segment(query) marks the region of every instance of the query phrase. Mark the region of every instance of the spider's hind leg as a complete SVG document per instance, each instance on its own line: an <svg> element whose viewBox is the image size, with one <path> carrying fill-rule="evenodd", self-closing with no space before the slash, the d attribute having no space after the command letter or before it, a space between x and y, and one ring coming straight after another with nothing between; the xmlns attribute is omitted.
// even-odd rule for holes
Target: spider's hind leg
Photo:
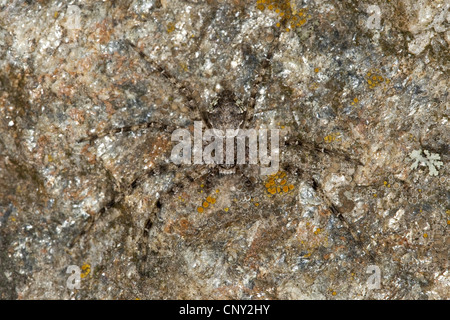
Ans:
<svg viewBox="0 0 450 320"><path fill-rule="evenodd" d="M131 196L132 197L136 190L142 186L149 177L154 175L158 172L163 171L168 172L167 166L176 166L171 164L170 165L164 164L158 164L154 167L144 172L144 173L133 179L126 185L117 187L112 191L112 195L105 202L101 208L94 214L90 218L80 232L69 242L68 247L70 249L80 242L82 238L89 236L93 232L96 224L104 220L105 215L108 211L116 209L120 211L121 215L129 216L126 211L129 211L130 208L127 204L127 198Z"/></svg>
<svg viewBox="0 0 450 320"><path fill-rule="evenodd" d="M324 203L327 210L335 217L341 222L348 232L351 238L361 251L365 253L373 263L375 261L375 257L372 254L366 247L363 242L357 230L354 226L343 214L340 209L327 195L321 183L315 178L311 176L311 181L312 187L316 193L317 193Z"/></svg>
<svg viewBox="0 0 450 320"><path fill-rule="evenodd" d="M346 197L345 190L350 190L356 187L353 182L352 175L360 164L358 160L354 159L344 152L335 152L332 150L323 150L319 149L320 146L314 143L309 143L298 139L294 139L287 143L283 161L283 169L287 171L292 175L297 175L301 181L305 182L304 189L299 194L300 198L304 197L305 203L312 203L317 201L317 205L321 206L321 212L334 217L342 225L345 232L344 236L354 243L354 246L360 254L369 258L372 262L375 260L373 255L368 249L367 245L363 239L362 235L352 220L352 213L355 207L355 203ZM311 194L314 199L308 199ZM329 170L324 170L324 168L329 168Z"/></svg>
<svg viewBox="0 0 450 320"><path fill-rule="evenodd" d="M146 216L142 229L138 231L136 240L138 249L136 256L137 269L140 275L144 277L148 277L152 275L149 266L157 261L161 261L170 257L165 256L164 248L159 251L154 251L153 237L157 229L163 228L166 222L163 217L165 214L164 210L171 210L173 203L173 199L181 192L192 187L193 182L200 181L205 184L205 193L209 186L209 180L213 176L212 172L217 174L216 170L203 170L193 167L194 168L179 171L172 181L170 187L157 198L153 203L150 211ZM170 168L164 168L166 172Z"/></svg>
<svg viewBox="0 0 450 320"><path fill-rule="evenodd" d="M307 141L298 135L288 138L285 142L285 146L294 150L296 150L300 153L306 153L315 155L320 154L324 156L330 157L334 157L340 161L356 166L362 166L363 164L360 160L356 158L352 155L343 150L337 149L336 148L332 149L324 146L313 141ZM301 128L299 128L295 123L294 128L295 132L301 132Z"/></svg>

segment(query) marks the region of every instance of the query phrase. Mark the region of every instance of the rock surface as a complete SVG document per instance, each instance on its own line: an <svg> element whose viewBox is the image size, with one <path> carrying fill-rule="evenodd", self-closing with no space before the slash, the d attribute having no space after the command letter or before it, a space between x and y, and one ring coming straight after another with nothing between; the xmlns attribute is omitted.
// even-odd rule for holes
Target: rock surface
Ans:
<svg viewBox="0 0 450 320"><path fill-rule="evenodd" d="M449 176L449 71L450 17L448 1L425 0L373 1L254 1L174 0L94 1L0 0L0 299L442 299L450 299L449 249L450 205ZM173 129L191 128L224 89L233 92L245 106L255 105L248 128L281 130L280 169L276 176L260 176L257 165L239 165L234 174L222 175L214 165L174 165L170 160ZM70 286L68 266L77 266L82 275L79 289ZM372 285L378 273L369 270L380 270L380 287Z"/></svg>

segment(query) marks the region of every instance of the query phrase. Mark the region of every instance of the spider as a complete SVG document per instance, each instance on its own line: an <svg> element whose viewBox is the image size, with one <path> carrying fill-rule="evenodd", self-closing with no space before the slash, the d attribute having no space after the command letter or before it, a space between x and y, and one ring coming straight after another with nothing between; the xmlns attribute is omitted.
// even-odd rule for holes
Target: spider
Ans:
<svg viewBox="0 0 450 320"><path fill-rule="evenodd" d="M167 80L185 99L190 111L194 115L193 120L201 120L210 128L217 128L224 129L229 128L236 129L249 128L254 122L255 105L260 87L266 83L270 73L270 63L272 55L270 51L260 64L260 70L254 81L249 99L241 101L234 92L227 88L221 90L211 104L205 106L194 97L199 95L189 88L189 84L180 82L167 70L153 62L131 42L126 41L130 48L138 53L151 70ZM238 184L235 180L241 180L246 187L252 189L257 180L261 180L253 167L249 165L224 164L213 166L192 166L192 170L186 167L184 180L190 182L205 179L211 184L221 181L221 185ZM113 198L102 207L79 236L74 239L70 245L71 247L85 234L91 229L96 221L111 208L119 206L122 201L149 177L173 170L179 170L179 167L167 162L162 163L134 179L123 191L117 192ZM147 243L149 235L159 211L165 207L165 202L182 190L186 184L177 179L166 191L165 195L160 196L154 205L154 210L144 224L140 245L141 261L145 261L147 257ZM330 155L354 165L361 165L361 163L343 152L328 149L313 143L304 141L294 136L285 140L285 147L301 152L315 152L325 155ZM324 199L328 209L345 224L354 239L359 244L358 236L353 227L349 224L336 206L329 200L317 179L298 168L285 162L283 170L306 177L314 190ZM169 129L169 127L152 121L146 123L116 128L101 134L93 134L79 139L78 143L93 142L109 135L121 134L150 128ZM249 54L249 48L243 48L243 54ZM233 174L229 177L225 177L224 174Z"/></svg>
<svg viewBox="0 0 450 320"><path fill-rule="evenodd" d="M97 234L102 228L102 220L107 220L110 212L117 210L127 217L133 227L139 230L133 235L136 246L134 261L140 275L149 278L155 279L162 269L174 268L170 261L173 257L170 249L161 244L158 235L162 233L177 234L194 247L205 241L218 244L224 241L220 228L250 222L254 216L265 216L278 203L284 202L285 207L295 207L295 192L284 192L287 196L283 199L272 192L265 199L266 194L261 186L267 178L259 175L257 166L251 165L197 165L183 166L172 164L166 151L153 166L124 183L117 181L116 177L105 167L105 174L115 185L110 195L104 204L69 245L70 249L77 245L84 246L82 242L91 233ZM252 77L251 88L247 95L235 92L230 84L220 82L218 93L211 102L206 104L198 97L202 96L191 83L179 79L165 67L155 62L140 49L139 45L129 40L123 40L128 49L138 55L143 65L183 98L188 110L190 120L186 125L191 125L193 121L202 121L208 128L231 129L254 128L258 122L258 115L266 112L256 107L272 75L273 54L277 49L277 45L272 43L263 57L258 59L249 46L243 45L241 51L245 61L257 60L258 69ZM282 137L280 175L273 178L289 176L297 183L303 183L320 198L323 212L327 212L340 221L350 238L370 259L374 259L370 252L365 248L355 227L345 218L341 208L332 201L325 190L320 179L320 171L311 165L311 160L328 162L322 159L336 159L346 168L363 165L344 151L327 148L315 142L307 141L298 134L302 130L294 120L291 135ZM92 145L110 137L117 137L144 131L162 133L172 132L178 127L170 120L165 122L150 121L134 125L126 125L99 133L90 133L76 141L81 145ZM227 212L234 206L239 207L239 197L243 197L243 203L254 203L250 214L244 216L216 214L218 209ZM206 214L200 225L191 225L185 211L194 214ZM146 191L146 186L151 185L155 179L163 183L150 192ZM299 155L306 155L306 165L299 161ZM149 198L146 204L138 203ZM136 194L140 200L134 200ZM135 216L136 211L141 212Z"/></svg>

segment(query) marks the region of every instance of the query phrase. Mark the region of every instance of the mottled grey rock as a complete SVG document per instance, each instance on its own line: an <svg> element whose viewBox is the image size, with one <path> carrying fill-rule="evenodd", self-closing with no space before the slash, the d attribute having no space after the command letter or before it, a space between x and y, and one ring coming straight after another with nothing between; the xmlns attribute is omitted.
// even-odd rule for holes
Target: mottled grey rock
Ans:
<svg viewBox="0 0 450 320"><path fill-rule="evenodd" d="M449 244L450 205L449 178L449 6L447 1L312 1L169 1L0 1L0 298L5 299L186 299L449 299ZM260 176L257 165L238 165L232 174L221 174L215 165L174 165L170 160L173 129L192 129L194 124L225 90L229 90L242 110L248 110L247 128L280 129L280 172L273 177ZM415 167L410 156L416 150L426 150L443 164L430 167L425 154ZM81 270L81 288L71 288L66 270L73 264ZM377 266L381 272L379 289L371 286L371 266Z"/></svg>

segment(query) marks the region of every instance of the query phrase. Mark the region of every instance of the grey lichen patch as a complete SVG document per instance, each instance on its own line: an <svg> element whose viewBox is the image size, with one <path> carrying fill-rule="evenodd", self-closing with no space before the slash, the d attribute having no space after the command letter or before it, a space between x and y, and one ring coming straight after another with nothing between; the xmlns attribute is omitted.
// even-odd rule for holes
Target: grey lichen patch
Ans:
<svg viewBox="0 0 450 320"><path fill-rule="evenodd" d="M415 162L411 165L411 169L415 169L420 165L427 166L429 169L429 175L433 176L437 176L439 173L439 169L442 165L443 167L443 162L438 160L440 160L441 159L439 154L431 153L427 150L424 150L425 158L422 154L422 149L418 149L420 150L414 150L409 154L410 159L414 161Z"/></svg>

